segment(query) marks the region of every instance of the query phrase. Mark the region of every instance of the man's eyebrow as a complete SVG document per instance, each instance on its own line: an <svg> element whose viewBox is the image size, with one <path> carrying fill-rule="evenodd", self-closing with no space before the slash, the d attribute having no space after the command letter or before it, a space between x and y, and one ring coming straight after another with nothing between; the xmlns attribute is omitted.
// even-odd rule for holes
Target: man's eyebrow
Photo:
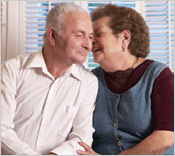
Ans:
<svg viewBox="0 0 175 156"><path fill-rule="evenodd" d="M74 32L76 33L81 32L79 33L84 33L86 32L81 29L79 29Z"/></svg>
<svg viewBox="0 0 175 156"><path fill-rule="evenodd" d="M79 30L75 31L75 33L79 33L79 32L83 34L85 34L85 31L81 30L83 29L77 29ZM89 34L89 36L93 36L94 34L94 32L93 32Z"/></svg>

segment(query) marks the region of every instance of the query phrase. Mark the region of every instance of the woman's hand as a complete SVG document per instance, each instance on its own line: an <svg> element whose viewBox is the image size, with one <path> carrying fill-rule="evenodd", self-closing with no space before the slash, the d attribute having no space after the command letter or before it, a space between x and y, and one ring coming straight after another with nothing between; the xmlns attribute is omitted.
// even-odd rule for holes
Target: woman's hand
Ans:
<svg viewBox="0 0 175 156"><path fill-rule="evenodd" d="M97 153L92 149L92 148L85 143L83 142L78 142L80 146L82 146L85 150L86 151L77 150L77 153L81 155L101 155Z"/></svg>

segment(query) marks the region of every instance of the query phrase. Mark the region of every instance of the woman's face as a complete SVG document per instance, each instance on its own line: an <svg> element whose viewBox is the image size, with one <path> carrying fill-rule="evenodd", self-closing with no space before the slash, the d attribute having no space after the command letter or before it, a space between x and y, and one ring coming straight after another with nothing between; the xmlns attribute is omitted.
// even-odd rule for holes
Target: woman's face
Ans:
<svg viewBox="0 0 175 156"><path fill-rule="evenodd" d="M112 29L108 26L110 21L110 17L104 17L97 20L93 23L94 37L93 47L92 50L94 58L94 62L98 63L101 65L105 65L107 64L116 58L120 59L120 57L122 50L122 40L120 34L116 35L113 34Z"/></svg>

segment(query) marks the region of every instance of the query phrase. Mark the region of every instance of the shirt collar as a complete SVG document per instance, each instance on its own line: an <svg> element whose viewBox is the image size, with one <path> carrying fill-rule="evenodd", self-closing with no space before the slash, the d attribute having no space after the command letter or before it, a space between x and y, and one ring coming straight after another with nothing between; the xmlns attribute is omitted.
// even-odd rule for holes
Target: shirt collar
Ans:
<svg viewBox="0 0 175 156"><path fill-rule="evenodd" d="M81 81L82 81L82 78L80 74L79 67L80 65L77 64L73 64L71 70L71 74L76 78Z"/></svg>
<svg viewBox="0 0 175 156"><path fill-rule="evenodd" d="M42 48L39 52L35 52L31 54L29 61L26 67L29 68L35 68L39 67L45 69L47 69L46 66L42 52Z"/></svg>

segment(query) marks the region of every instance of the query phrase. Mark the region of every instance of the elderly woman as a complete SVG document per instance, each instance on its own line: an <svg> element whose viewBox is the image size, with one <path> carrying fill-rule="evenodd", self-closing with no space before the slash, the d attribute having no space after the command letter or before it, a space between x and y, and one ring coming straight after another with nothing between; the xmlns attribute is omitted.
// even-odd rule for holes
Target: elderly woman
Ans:
<svg viewBox="0 0 175 156"><path fill-rule="evenodd" d="M93 26L95 36L93 46L94 61L101 65L92 72L98 77L99 83L99 89L96 106L94 113L93 123L95 128L94 139L92 146L93 149L85 143L81 142L79 144L85 148L85 151L77 150L77 154L88 155L94 155L99 154L110 155L108 154L114 155L118 154L123 155L138 155L169 154L173 154L174 134L174 76L167 66L157 61L146 59L146 58L149 53L149 32L148 27L140 14L133 9L125 7L121 7L109 4L111 5L101 6L92 13Z"/></svg>

